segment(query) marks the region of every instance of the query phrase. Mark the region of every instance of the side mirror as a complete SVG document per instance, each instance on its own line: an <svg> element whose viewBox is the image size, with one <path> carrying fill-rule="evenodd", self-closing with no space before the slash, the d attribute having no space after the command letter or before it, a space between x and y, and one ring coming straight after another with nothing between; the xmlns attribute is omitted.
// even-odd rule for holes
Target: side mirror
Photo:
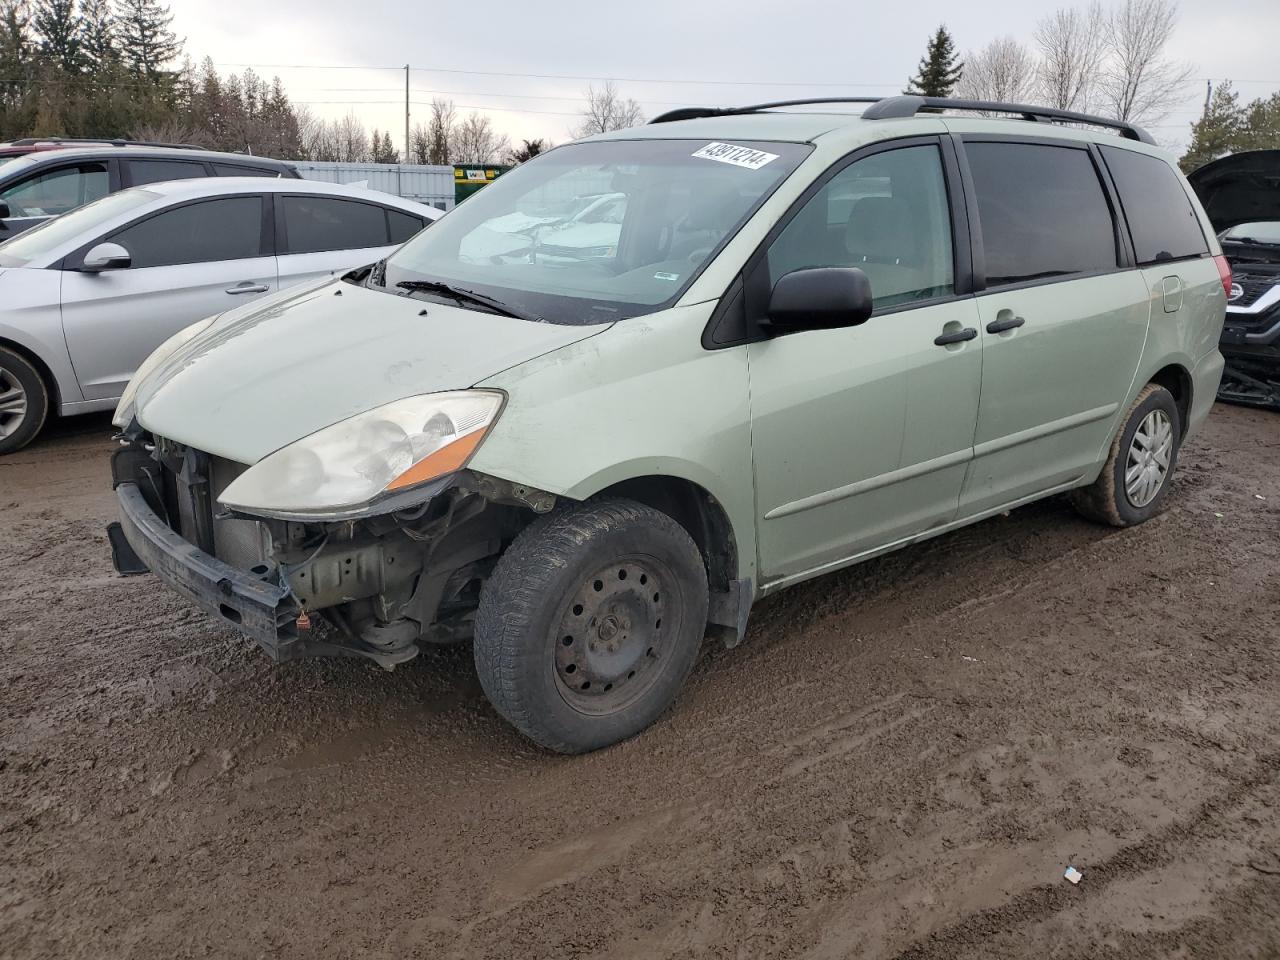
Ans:
<svg viewBox="0 0 1280 960"><path fill-rule="evenodd" d="M11 209L5 200L0 200L0 220L7 219L12 217Z"/></svg>
<svg viewBox="0 0 1280 960"><path fill-rule="evenodd" d="M813 329L830 329L860 325L870 318L873 308L872 293L869 280L861 268L821 267L794 271L781 277L775 285L769 303L767 324L782 333Z"/></svg>
<svg viewBox="0 0 1280 960"><path fill-rule="evenodd" d="M104 242L94 246L86 254L81 268L81 272L98 273L108 270L125 269L131 265L131 255L123 246L112 242Z"/></svg>

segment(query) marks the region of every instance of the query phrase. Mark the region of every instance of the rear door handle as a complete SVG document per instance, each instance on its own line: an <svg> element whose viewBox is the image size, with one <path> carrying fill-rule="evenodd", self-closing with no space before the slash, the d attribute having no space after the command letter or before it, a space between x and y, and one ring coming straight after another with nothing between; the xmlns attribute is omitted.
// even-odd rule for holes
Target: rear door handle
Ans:
<svg viewBox="0 0 1280 960"><path fill-rule="evenodd" d="M978 336L978 331L974 328L966 327L956 331L942 334L935 338L934 344L940 346L946 346L973 340Z"/></svg>
<svg viewBox="0 0 1280 960"><path fill-rule="evenodd" d="M1000 333L1020 327L1025 324L1025 318L1018 316L1013 316L994 320L986 326L987 333L992 334Z"/></svg>
<svg viewBox="0 0 1280 960"><path fill-rule="evenodd" d="M226 288L225 292L230 295L236 295L266 293L270 288L264 284L255 284L249 281L245 281L232 287Z"/></svg>

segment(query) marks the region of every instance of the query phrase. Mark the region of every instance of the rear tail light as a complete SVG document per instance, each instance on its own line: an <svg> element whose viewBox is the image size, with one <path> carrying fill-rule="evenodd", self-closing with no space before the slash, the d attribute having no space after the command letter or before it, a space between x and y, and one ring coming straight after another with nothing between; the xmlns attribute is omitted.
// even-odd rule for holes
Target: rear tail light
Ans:
<svg viewBox="0 0 1280 960"><path fill-rule="evenodd" d="M1232 269L1225 256L1219 255L1214 258L1215 263L1217 267L1226 297L1230 300L1233 281Z"/></svg>

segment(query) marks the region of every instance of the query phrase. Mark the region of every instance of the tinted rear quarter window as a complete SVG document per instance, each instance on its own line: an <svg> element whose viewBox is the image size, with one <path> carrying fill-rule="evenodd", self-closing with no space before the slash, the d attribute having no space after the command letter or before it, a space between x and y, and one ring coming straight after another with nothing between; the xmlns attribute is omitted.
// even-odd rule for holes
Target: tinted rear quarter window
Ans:
<svg viewBox="0 0 1280 960"><path fill-rule="evenodd" d="M262 219L262 197L230 197L190 204L166 211L117 232L109 239L122 245L131 255L133 268L255 258L261 255Z"/></svg>
<svg viewBox="0 0 1280 960"><path fill-rule="evenodd" d="M1181 182L1171 167L1161 159L1119 148L1102 147L1101 152L1115 182L1130 230L1138 263L1143 264L1200 256L1208 252L1208 246L1198 218Z"/></svg>
<svg viewBox="0 0 1280 960"><path fill-rule="evenodd" d="M289 253L296 254L384 246L389 243L386 218L383 208L372 204L329 198L298 196L283 196L282 201Z"/></svg>
<svg viewBox="0 0 1280 960"><path fill-rule="evenodd" d="M131 183L137 185L166 181L199 178L207 176L207 172L203 163L188 161L158 160L129 160L128 166Z"/></svg>
<svg viewBox="0 0 1280 960"><path fill-rule="evenodd" d="M1106 196L1089 153L1083 149L1010 142L970 142L964 146L975 185L986 264L986 282L991 286L1115 269L1118 264L1114 223Z"/></svg>
<svg viewBox="0 0 1280 960"><path fill-rule="evenodd" d="M392 243L403 243L420 231L425 225L423 219L395 210L388 209L387 213L390 230L390 239Z"/></svg>
<svg viewBox="0 0 1280 960"><path fill-rule="evenodd" d="M279 171L258 167L248 166L231 163L214 162L212 165L215 175L227 177L247 176L252 177L267 177L274 178L279 175Z"/></svg>

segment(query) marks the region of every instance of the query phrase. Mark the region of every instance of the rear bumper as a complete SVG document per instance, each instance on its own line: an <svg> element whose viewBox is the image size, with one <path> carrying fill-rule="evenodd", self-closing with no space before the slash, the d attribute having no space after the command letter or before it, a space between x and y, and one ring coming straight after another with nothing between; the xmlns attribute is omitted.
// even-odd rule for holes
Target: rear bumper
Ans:
<svg viewBox="0 0 1280 960"><path fill-rule="evenodd" d="M239 570L202 551L172 530L148 503L135 482L120 482L116 489L120 512L121 531L139 560L153 573L175 590L206 611L253 638L274 660L283 661L305 655L296 625L299 608L288 590L276 584ZM122 568L118 558L116 567L123 573L132 572Z"/></svg>

